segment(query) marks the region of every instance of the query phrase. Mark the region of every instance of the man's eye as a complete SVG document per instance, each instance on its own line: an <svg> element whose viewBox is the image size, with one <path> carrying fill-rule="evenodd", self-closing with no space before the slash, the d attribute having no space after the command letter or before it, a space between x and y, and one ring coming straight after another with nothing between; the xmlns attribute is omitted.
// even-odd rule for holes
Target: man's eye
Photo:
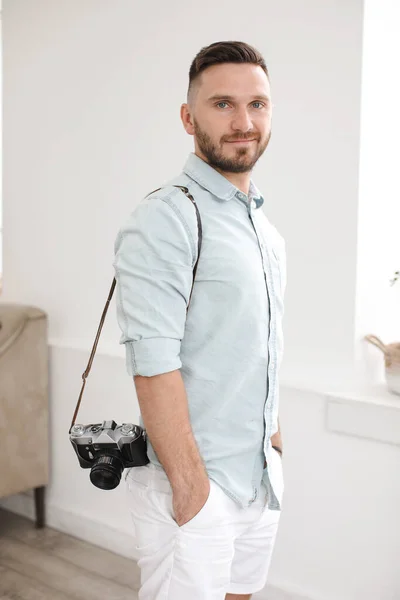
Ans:
<svg viewBox="0 0 400 600"><path fill-rule="evenodd" d="M257 101L258 102L253 102L253 106L257 109L261 108L265 106L263 102ZM227 106L229 104L225 101L221 101L216 104L216 106L220 108L224 108L223 104Z"/></svg>

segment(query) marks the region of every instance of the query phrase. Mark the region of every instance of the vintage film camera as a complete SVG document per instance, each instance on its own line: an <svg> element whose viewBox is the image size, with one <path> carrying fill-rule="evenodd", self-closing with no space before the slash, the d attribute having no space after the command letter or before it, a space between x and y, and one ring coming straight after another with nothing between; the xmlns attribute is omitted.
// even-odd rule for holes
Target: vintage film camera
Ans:
<svg viewBox="0 0 400 600"><path fill-rule="evenodd" d="M90 469L90 481L97 487L104 490L110 490L115 488L119 485L123 470L127 468L146 465L149 461L146 451L146 431L139 426L128 422L118 426L114 420L96 424L83 425L79 424L73 425L70 431L70 440L78 457L79 463L82 468Z"/></svg>

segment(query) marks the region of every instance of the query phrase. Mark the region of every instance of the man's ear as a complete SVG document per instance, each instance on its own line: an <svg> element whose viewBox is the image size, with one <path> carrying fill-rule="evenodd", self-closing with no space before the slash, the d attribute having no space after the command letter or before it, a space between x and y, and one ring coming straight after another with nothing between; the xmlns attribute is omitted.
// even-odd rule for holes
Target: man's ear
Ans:
<svg viewBox="0 0 400 600"><path fill-rule="evenodd" d="M190 135L194 135L194 125L192 121L192 117L189 104L182 104L180 111L180 116L184 127L186 132Z"/></svg>

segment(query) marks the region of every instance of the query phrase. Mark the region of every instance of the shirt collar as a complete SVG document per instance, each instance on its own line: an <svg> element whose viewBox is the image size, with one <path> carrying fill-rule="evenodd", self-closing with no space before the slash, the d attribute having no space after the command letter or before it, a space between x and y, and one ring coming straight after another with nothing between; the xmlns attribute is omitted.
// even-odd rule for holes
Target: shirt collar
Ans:
<svg viewBox="0 0 400 600"><path fill-rule="evenodd" d="M194 153L191 152L183 168L184 173L185 173L199 184L221 200L228 201L234 198L235 196L240 197L245 197L238 188L216 170ZM257 209L264 203L264 199L251 179L250 181L248 197L250 201L254 200Z"/></svg>

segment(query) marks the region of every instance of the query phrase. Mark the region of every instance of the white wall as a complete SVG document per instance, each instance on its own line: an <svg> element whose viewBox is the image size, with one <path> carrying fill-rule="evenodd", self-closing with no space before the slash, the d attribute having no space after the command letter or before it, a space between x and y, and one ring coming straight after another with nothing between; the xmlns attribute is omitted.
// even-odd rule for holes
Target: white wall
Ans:
<svg viewBox="0 0 400 600"><path fill-rule="evenodd" d="M334 0L330 1L269 3L265 10L265 19L259 21L271 46L268 56L271 62L273 91L277 105L275 114L273 146L265 161L265 182L263 186L269 200L266 209L286 238L288 258L288 280L285 322L285 354L282 366L282 380L288 384L314 388L339 385L344 386L350 376L353 359L354 299L356 260L356 224L358 191L359 115L361 72L362 1L345 2Z"/></svg>
<svg viewBox="0 0 400 600"><path fill-rule="evenodd" d="M266 197L265 211L287 239L289 276L286 310L286 349L282 377L290 383L343 379L353 358L361 64L362 0L348 2L309 0L304 4L291 0L252 3L248 19L243 18L240 0L218 3L207 0L196 14L195 24L188 18L185 2L158 3L156 19L153 3L118 2L39 0L32 4L16 0L5 4L5 134L6 147L4 183L5 203L5 298L37 303L51 311L50 338L60 343L89 347L112 277L113 243L119 228L140 197L180 171L193 143L179 121L179 108L185 97L189 64L200 47L219 39L241 39L252 43L264 53L271 72L275 107L272 143L253 174ZM110 319L102 340L112 348L119 333L115 320Z"/></svg>
<svg viewBox="0 0 400 600"><path fill-rule="evenodd" d="M400 522L399 517L400 485L399 471L400 457L399 445L383 443L331 431L327 397L295 389L284 388L282 392L281 417L285 438L285 495L279 534L276 544L271 581L280 588L292 591L288 599L297 598L296 594L315 600L397 600L400 596L400 576L398 566L400 547ZM400 444L400 411L388 404L387 422L397 414L397 444ZM375 407L361 405L358 411L359 423L367 419L369 412ZM342 424L344 429L349 420L344 418ZM376 408L376 415L383 407ZM341 406L348 407L347 401Z"/></svg>
<svg viewBox="0 0 400 600"><path fill-rule="evenodd" d="M282 414L286 451L286 485L285 508L270 580L289 594L284 600L302 595L314 600L393 600L400 586L393 561L400 549L394 532L400 495L397 483L387 492L397 473L398 446L349 437L327 431L325 396L296 388L327 389L346 386L353 374L355 356L358 189L363 8L361 0L256 1L249 5L244 19L242 2L203 2L192 17L183 1L149 3L62 0L5 0L3 8L4 38L4 291L1 300L35 304L48 311L51 352L51 483L48 494L48 520L51 525L130 556L134 550L121 486L113 492L100 492L89 484L88 473L80 469L68 439L68 431L84 371L113 276L113 245L118 229L141 197L180 171L192 144L179 122L179 106L185 99L189 64L200 47L221 39L242 39L260 48L270 66L275 106L271 146L255 170L255 179L266 198L265 212L286 238L289 264L285 326L285 356L283 364ZM86 390L79 420L108 419L138 421L138 407L132 380L126 374L113 301ZM29 497L7 499L6 506L24 512L31 510Z"/></svg>

